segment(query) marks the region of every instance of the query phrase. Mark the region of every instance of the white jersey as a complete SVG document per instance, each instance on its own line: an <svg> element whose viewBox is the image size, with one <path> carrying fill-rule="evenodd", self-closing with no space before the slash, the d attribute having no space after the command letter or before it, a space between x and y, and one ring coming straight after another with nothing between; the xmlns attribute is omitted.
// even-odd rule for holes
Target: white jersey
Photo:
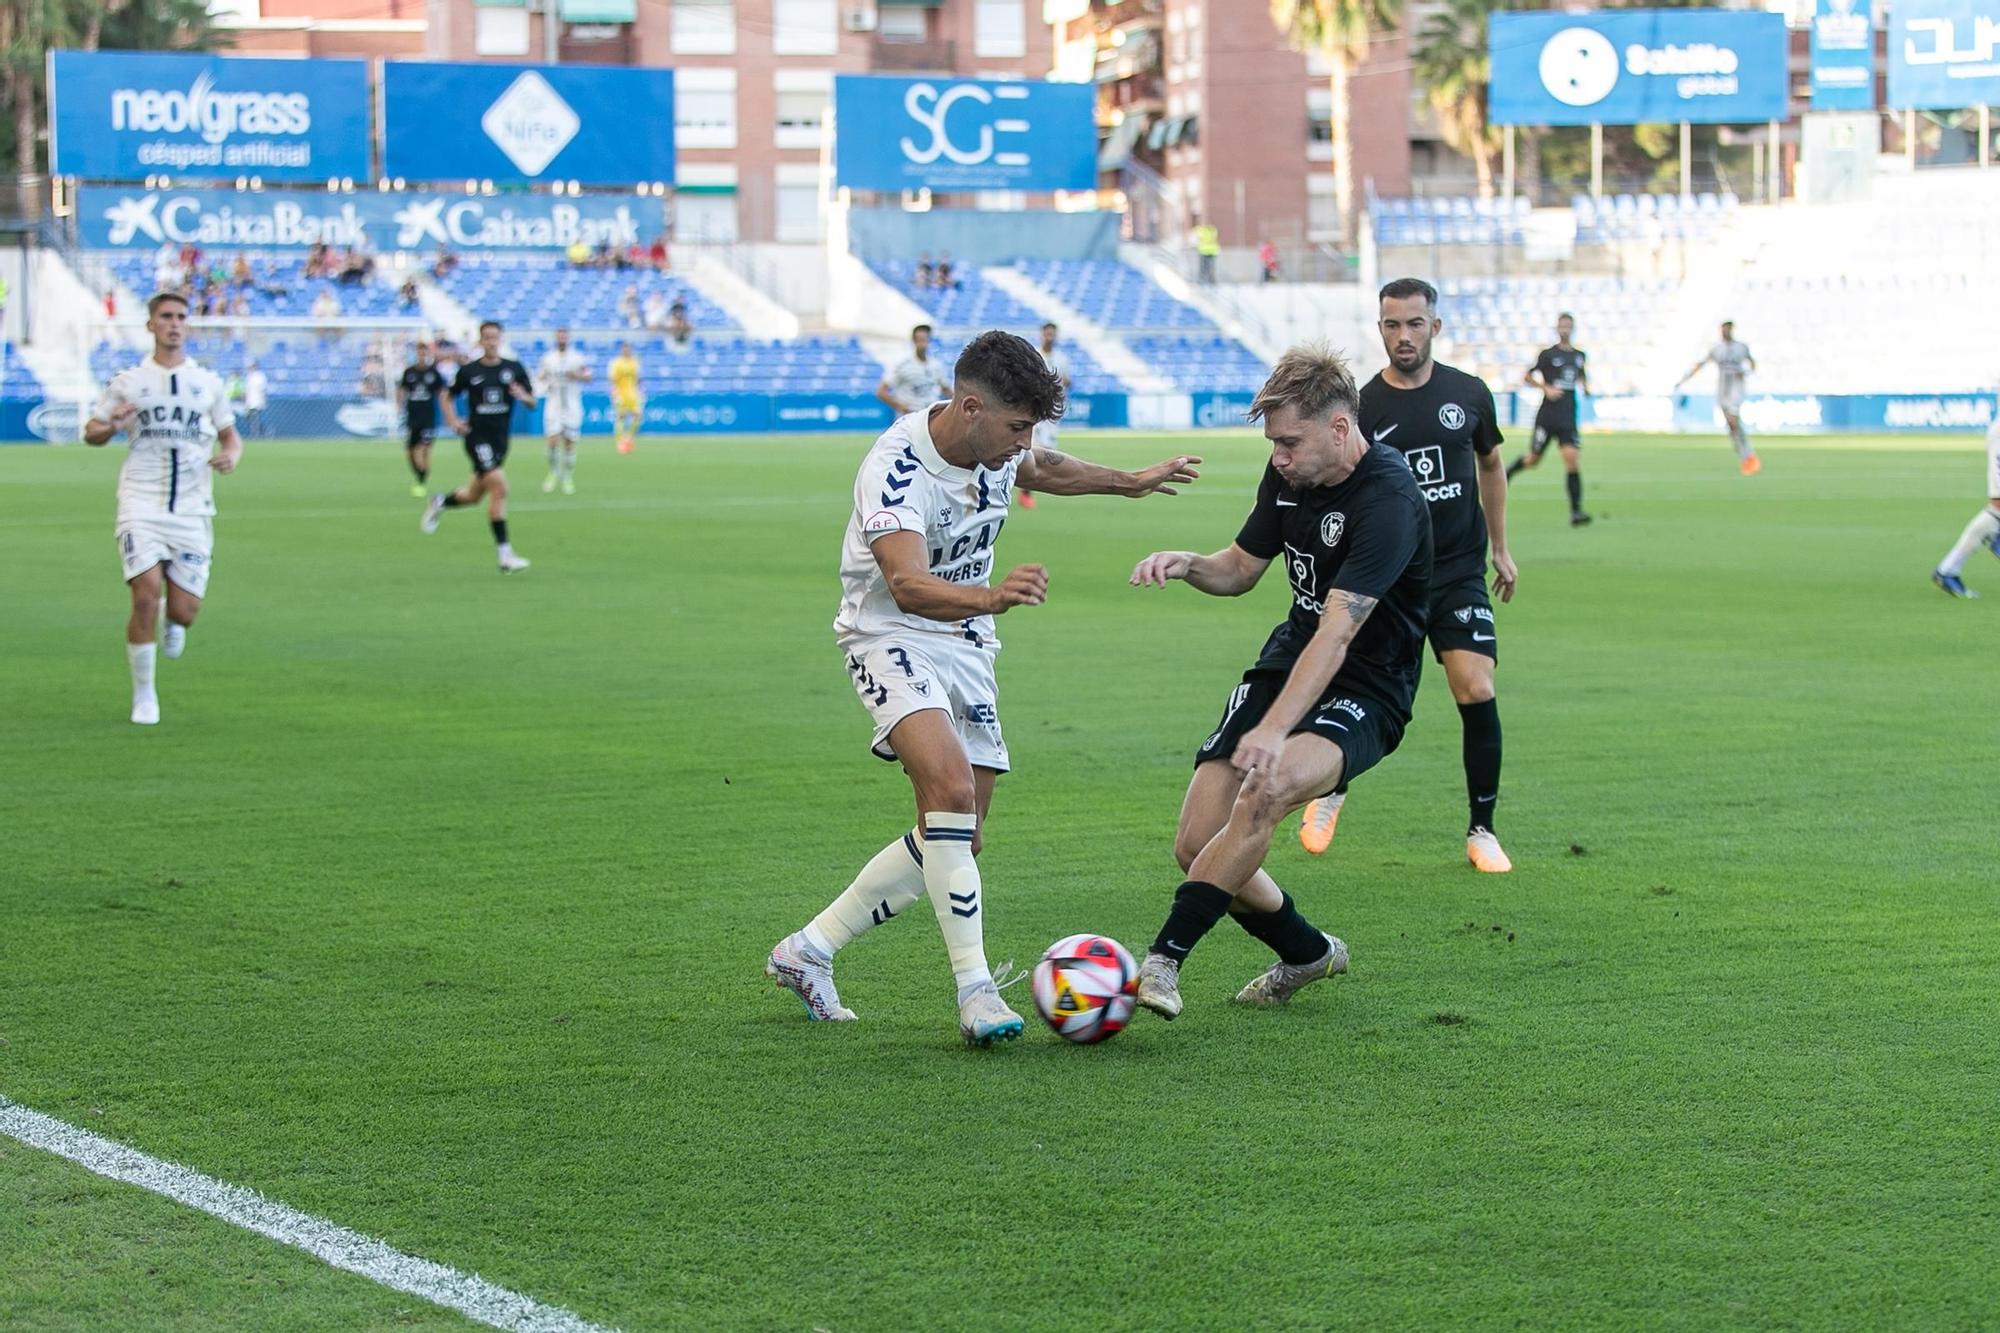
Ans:
<svg viewBox="0 0 2000 1333"><path fill-rule="evenodd" d="M539 361L535 382L540 386L548 407L565 411L580 409L583 382L576 375L588 366L587 360L574 346L564 351L550 347Z"/></svg>
<svg viewBox="0 0 2000 1333"><path fill-rule="evenodd" d="M1007 516L1018 469L1018 457L999 470L955 468L939 455L930 437L928 408L899 418L870 448L856 476L854 503L841 554L843 597L833 626L841 641L909 629L944 636L991 652L999 649L991 615L958 622L937 622L905 613L897 606L871 550L872 541L892 532L911 531L922 536L929 554L928 573L953 584L989 586L996 540Z"/></svg>
<svg viewBox="0 0 2000 1333"><path fill-rule="evenodd" d="M220 432L234 425L234 414L220 377L188 359L169 369L151 357L112 378L92 411L94 419L108 422L119 409L128 404L138 408L138 418L128 435L129 451L119 475L119 522L170 516L204 517L214 515L213 470L209 465Z"/></svg>
<svg viewBox="0 0 2000 1333"><path fill-rule="evenodd" d="M928 358L920 360L913 355L897 365L890 374L889 381L893 395L914 410L951 397L951 385L947 372L937 360Z"/></svg>
<svg viewBox="0 0 2000 1333"><path fill-rule="evenodd" d="M1044 351L1037 349L1048 368L1064 381L1066 387L1072 377L1068 358L1059 348Z"/></svg>
<svg viewBox="0 0 2000 1333"><path fill-rule="evenodd" d="M1716 343L1711 349L1707 358L1716 365L1719 389L1739 389L1744 386L1751 354L1747 344L1737 340Z"/></svg>

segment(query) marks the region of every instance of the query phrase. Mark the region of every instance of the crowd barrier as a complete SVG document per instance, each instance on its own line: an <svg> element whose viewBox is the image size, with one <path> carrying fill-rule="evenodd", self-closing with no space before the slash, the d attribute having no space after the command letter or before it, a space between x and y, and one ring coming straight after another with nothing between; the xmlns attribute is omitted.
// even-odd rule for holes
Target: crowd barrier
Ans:
<svg viewBox="0 0 2000 1333"><path fill-rule="evenodd" d="M1958 393L1927 395L1754 395L1741 410L1751 432L1768 434L1946 432L1983 432L1995 422L1995 397L1991 394ZM652 394L645 402L643 433L655 435L841 432L877 432L890 422L890 410L869 395ZM1064 421L1065 428L1125 428L1162 430L1243 427L1252 395L1210 393L1146 395L1102 394L1074 396ZM382 438L400 434L393 405L385 399L276 398L244 428L255 438ZM1668 433L1721 433L1724 424L1711 394L1599 397L1581 401L1582 425L1600 430ZM71 442L80 435L80 408L75 402L13 397L0 401L0 443ZM1540 400L1536 393L1507 394L1495 401L1506 426L1524 430L1531 424ZM595 391L584 395L584 435L609 436L613 426L609 396ZM541 431L541 411L517 410L515 432L532 438Z"/></svg>

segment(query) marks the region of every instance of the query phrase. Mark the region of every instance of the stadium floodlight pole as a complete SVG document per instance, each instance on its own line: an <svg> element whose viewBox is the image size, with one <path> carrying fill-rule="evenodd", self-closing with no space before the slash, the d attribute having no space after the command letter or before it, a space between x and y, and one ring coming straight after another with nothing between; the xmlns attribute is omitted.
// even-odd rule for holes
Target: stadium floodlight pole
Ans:
<svg viewBox="0 0 2000 1333"><path fill-rule="evenodd" d="M1691 195L1691 163L1692 151L1690 122L1683 120L1679 126L1680 182L1680 194L1684 200Z"/></svg>
<svg viewBox="0 0 2000 1333"><path fill-rule="evenodd" d="M1603 126L1601 122L1591 122L1591 190L1593 200L1601 200L1603 193Z"/></svg>
<svg viewBox="0 0 2000 1333"><path fill-rule="evenodd" d="M1515 193L1516 183L1516 127L1510 122L1504 127L1503 140L1503 197L1511 201Z"/></svg>

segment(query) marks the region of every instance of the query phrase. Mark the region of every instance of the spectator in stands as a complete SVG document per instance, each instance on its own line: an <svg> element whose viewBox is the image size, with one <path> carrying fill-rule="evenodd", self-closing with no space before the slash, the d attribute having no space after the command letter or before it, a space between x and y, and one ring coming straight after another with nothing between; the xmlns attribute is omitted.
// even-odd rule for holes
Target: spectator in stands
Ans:
<svg viewBox="0 0 2000 1333"><path fill-rule="evenodd" d="M107 320L115 320L117 315L117 302L115 289L106 289L103 294L103 306Z"/></svg>
<svg viewBox="0 0 2000 1333"><path fill-rule="evenodd" d="M341 303L330 287L321 289L311 308L311 314L316 320L336 319L341 313ZM330 325L319 328L319 336L322 343L330 343L339 337L339 328Z"/></svg>
<svg viewBox="0 0 2000 1333"><path fill-rule="evenodd" d="M617 266L618 254L608 240L599 242L592 252L591 258L593 266L601 268L611 268Z"/></svg>
<svg viewBox="0 0 2000 1333"><path fill-rule="evenodd" d="M233 285L248 286L254 282L254 275L246 255L239 252L232 264L228 279Z"/></svg>
<svg viewBox="0 0 2000 1333"><path fill-rule="evenodd" d="M1214 224L1205 222L1198 213L1194 219L1191 235L1198 257L1198 281L1204 285L1213 285L1216 280L1216 261L1220 254L1219 233Z"/></svg>
<svg viewBox="0 0 2000 1333"><path fill-rule="evenodd" d="M664 330L668 327L669 312L667 299L663 291L656 289L647 294L643 308L643 325L647 330Z"/></svg>
<svg viewBox="0 0 2000 1333"><path fill-rule="evenodd" d="M667 330L670 338L677 345L685 346L691 339L693 328L684 302L677 300L670 306Z"/></svg>
<svg viewBox="0 0 2000 1333"><path fill-rule="evenodd" d="M655 238L648 252L650 263L655 270L663 272L668 270L669 266L668 248L664 232Z"/></svg>
<svg viewBox="0 0 2000 1333"><path fill-rule="evenodd" d="M377 398L384 397L387 392L385 361L379 346L371 346L364 355L360 370L360 376L357 391L361 396Z"/></svg>
<svg viewBox="0 0 2000 1333"><path fill-rule="evenodd" d="M635 269L646 267L649 261L646 249L635 240L626 250L622 259L621 266L626 268Z"/></svg>
<svg viewBox="0 0 2000 1333"><path fill-rule="evenodd" d="M589 266L591 258L590 247L580 238L567 247L565 254L569 266L581 268Z"/></svg>
<svg viewBox="0 0 2000 1333"><path fill-rule="evenodd" d="M962 280L957 277L954 264L948 253L941 253L936 266L935 285L939 290L959 290L962 286Z"/></svg>
<svg viewBox="0 0 2000 1333"><path fill-rule="evenodd" d="M337 280L347 284L362 284L372 277L375 262L373 256L358 247L348 251L343 258Z"/></svg>
<svg viewBox="0 0 2000 1333"><path fill-rule="evenodd" d="M199 268L201 255L200 249L191 243L186 243L181 248L179 252L180 265L185 272L192 272Z"/></svg>
<svg viewBox="0 0 2000 1333"><path fill-rule="evenodd" d="M316 242L309 249L304 264L304 275L308 278L327 276L327 269L331 256L330 246L323 242Z"/></svg>
<svg viewBox="0 0 2000 1333"><path fill-rule="evenodd" d="M255 359L249 362L243 384L242 406L243 410L239 424L241 433L247 436L261 435L262 416L268 404L268 378Z"/></svg>
<svg viewBox="0 0 2000 1333"><path fill-rule="evenodd" d="M1270 283L1279 280L1280 272L1278 253L1274 243L1267 238L1260 244L1258 254L1262 283Z"/></svg>
<svg viewBox="0 0 2000 1333"><path fill-rule="evenodd" d="M179 289L185 277L185 270L180 263L177 252L170 242L163 242L156 253L153 277L155 292L170 292Z"/></svg>
<svg viewBox="0 0 2000 1333"><path fill-rule="evenodd" d="M243 289L237 289L229 304L229 314L234 317L248 317L252 313L248 298L247 291Z"/></svg>
<svg viewBox="0 0 2000 1333"><path fill-rule="evenodd" d="M913 286L919 289L927 289L933 287L936 281L935 267L929 253L921 254L913 276Z"/></svg>
<svg viewBox="0 0 2000 1333"><path fill-rule="evenodd" d="M435 279L442 282L455 270L459 262L456 256L447 249L440 247L436 259L431 267L431 271Z"/></svg>
<svg viewBox="0 0 2000 1333"><path fill-rule="evenodd" d="M637 285L628 285L618 299L616 310L618 316L628 329L641 327L642 318Z"/></svg>
<svg viewBox="0 0 2000 1333"><path fill-rule="evenodd" d="M420 295L416 279L413 275L406 279L399 290L399 300L404 309L414 309L420 304Z"/></svg>

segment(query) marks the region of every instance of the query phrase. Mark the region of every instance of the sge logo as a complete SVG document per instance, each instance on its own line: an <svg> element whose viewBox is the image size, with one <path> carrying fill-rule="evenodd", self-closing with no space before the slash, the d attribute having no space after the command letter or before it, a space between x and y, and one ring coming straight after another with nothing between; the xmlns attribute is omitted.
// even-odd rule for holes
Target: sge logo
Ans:
<svg viewBox="0 0 2000 1333"><path fill-rule="evenodd" d="M993 155L994 133L991 125L980 126L977 147L969 153L952 143L946 125L951 108L959 101L968 99L989 106L994 98L985 89L974 83L959 83L942 92L929 82L919 82L909 87L904 98L905 110L913 121L930 132L930 144L920 149L909 136L901 139L900 146L907 160L920 165L928 165L942 156L959 165L970 166L985 162Z"/></svg>

